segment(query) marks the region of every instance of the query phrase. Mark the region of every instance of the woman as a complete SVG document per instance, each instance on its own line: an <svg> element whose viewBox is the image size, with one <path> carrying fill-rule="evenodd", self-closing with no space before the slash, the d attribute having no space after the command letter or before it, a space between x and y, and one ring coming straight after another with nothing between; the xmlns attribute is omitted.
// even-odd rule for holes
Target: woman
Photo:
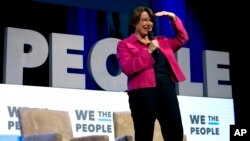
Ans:
<svg viewBox="0 0 250 141"><path fill-rule="evenodd" d="M189 39L188 35L181 21L174 13L166 11L158 12L154 14L150 8L144 7L137 7L132 12L130 19L130 23L134 28L134 32L128 37L118 42L117 49L117 58L122 71L128 76L128 88L129 104L134 124L135 134L135 141L152 141L153 137L155 120L157 119L160 124L163 137L165 141L182 141L183 137L183 128L177 95L174 88L174 82L184 81L185 77L175 57L174 53L184 45ZM163 16L168 18L176 32L175 37L169 38L162 36L152 37L148 35L152 30L154 23L155 16Z"/></svg>

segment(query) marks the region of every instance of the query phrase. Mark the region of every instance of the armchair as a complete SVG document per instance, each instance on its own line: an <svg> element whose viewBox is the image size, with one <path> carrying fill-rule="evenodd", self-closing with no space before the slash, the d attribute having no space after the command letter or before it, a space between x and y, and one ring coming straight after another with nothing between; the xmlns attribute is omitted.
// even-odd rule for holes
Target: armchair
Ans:
<svg viewBox="0 0 250 141"><path fill-rule="evenodd" d="M20 127L22 139L24 141L109 141L109 136L107 135L92 135L80 137L73 137L73 133L71 123L70 117L68 112L64 111L53 110L36 108L19 108L19 117Z"/></svg>
<svg viewBox="0 0 250 141"><path fill-rule="evenodd" d="M133 123L131 115L131 112L127 111L124 111L120 112L113 112L114 131L114 132L116 140L121 141L134 141L134 132ZM164 141L163 137L162 137L160 125L157 119L155 122L155 127L154 132L153 141ZM182 141L187 141L187 138L185 134ZM118 140L119 139L121 140Z"/></svg>

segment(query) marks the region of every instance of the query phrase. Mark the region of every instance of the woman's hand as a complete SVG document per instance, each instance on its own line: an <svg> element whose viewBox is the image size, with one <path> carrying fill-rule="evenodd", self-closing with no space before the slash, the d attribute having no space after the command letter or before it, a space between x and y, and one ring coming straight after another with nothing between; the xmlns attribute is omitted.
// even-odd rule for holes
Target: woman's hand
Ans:
<svg viewBox="0 0 250 141"><path fill-rule="evenodd" d="M159 42L156 40L152 40L149 45L148 48L149 53L151 53L157 49L159 48Z"/></svg>
<svg viewBox="0 0 250 141"><path fill-rule="evenodd" d="M169 17L169 18L173 23L176 19L176 15L174 13L166 11L160 11L162 12L157 12L156 11L155 16L165 16Z"/></svg>

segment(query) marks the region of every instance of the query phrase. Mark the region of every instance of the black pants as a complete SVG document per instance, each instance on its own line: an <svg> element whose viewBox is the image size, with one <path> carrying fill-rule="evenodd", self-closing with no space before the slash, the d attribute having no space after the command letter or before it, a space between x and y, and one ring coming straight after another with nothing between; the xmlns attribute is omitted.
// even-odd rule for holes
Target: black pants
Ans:
<svg viewBox="0 0 250 141"><path fill-rule="evenodd" d="M134 124L135 136L135 141L152 141L154 132L154 123L157 118L160 124L163 137L165 141L182 141L183 137L183 127L181 117L177 95L168 75L164 75L160 74L161 75L156 75L157 83L157 88L147 88L135 90L128 92L129 98L129 103L131 111Z"/></svg>

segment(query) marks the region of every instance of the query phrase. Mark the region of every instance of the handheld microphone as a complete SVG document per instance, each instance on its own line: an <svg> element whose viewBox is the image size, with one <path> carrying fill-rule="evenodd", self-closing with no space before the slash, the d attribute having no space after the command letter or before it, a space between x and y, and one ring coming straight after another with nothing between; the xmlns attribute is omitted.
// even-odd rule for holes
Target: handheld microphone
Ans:
<svg viewBox="0 0 250 141"><path fill-rule="evenodd" d="M154 40L154 36L152 31L149 31L148 33L148 37L150 41Z"/></svg>
<svg viewBox="0 0 250 141"><path fill-rule="evenodd" d="M150 41L154 40L154 36L152 31L149 31L148 33L148 37ZM156 53L159 53L159 48L154 49L158 52Z"/></svg>

